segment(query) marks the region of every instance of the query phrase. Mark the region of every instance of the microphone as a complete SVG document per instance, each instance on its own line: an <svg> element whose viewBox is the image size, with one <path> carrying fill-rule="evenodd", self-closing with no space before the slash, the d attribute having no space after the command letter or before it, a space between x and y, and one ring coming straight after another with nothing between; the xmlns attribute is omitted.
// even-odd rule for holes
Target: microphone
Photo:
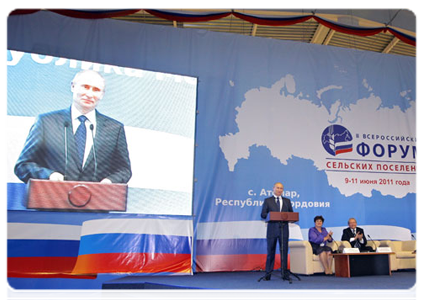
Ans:
<svg viewBox="0 0 423 300"><path fill-rule="evenodd" d="M376 249L377 247L377 246L373 240L368 233L367 237L371 240L375 247Z"/></svg>
<svg viewBox="0 0 423 300"><path fill-rule="evenodd" d="M415 239L417 238L413 235L415 234L411 234L411 235L413 238L417 243L418 245L419 243L419 249L413 250L415 251L419 251L420 253L420 244L418 239Z"/></svg>
<svg viewBox="0 0 423 300"><path fill-rule="evenodd" d="M68 157L67 133L67 129L70 125L68 121L65 121L64 124L64 139L65 143L64 147L65 153L65 163L64 176L64 180L66 180L67 173Z"/></svg>
<svg viewBox="0 0 423 300"><path fill-rule="evenodd" d="M329 234L329 235L332 239L335 244L336 244L337 248L338 249L334 252L338 253L341 253L342 250L340 249L339 245L336 241L332 236L332 235Z"/></svg>
<svg viewBox="0 0 423 300"><path fill-rule="evenodd" d="M92 124L90 124L90 128L92 137L93 145L93 150L94 166L94 181L96 181L97 173L97 164L96 151L94 135L94 125Z"/></svg>

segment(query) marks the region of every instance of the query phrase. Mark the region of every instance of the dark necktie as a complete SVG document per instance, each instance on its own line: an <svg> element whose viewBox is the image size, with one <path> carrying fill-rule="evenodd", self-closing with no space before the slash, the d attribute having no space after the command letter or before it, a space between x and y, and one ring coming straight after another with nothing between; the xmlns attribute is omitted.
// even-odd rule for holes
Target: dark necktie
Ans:
<svg viewBox="0 0 423 300"><path fill-rule="evenodd" d="M279 197L276 197L276 203L278 207L278 211L280 211L280 204Z"/></svg>
<svg viewBox="0 0 423 300"><path fill-rule="evenodd" d="M81 122L75 133L75 139L77 147L79 157L80 161L79 162L82 167L85 150L86 138L86 130L85 121L87 120L86 116L82 115L77 118Z"/></svg>

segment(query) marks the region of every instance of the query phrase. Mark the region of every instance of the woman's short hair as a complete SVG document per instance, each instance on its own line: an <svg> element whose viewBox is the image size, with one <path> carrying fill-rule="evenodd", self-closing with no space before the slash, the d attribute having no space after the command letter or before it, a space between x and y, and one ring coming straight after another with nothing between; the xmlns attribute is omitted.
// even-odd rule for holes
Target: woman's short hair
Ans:
<svg viewBox="0 0 423 300"><path fill-rule="evenodd" d="M324 220L323 216L319 215L320 216L316 216L314 219L314 222L318 221L316 220L321 220L323 224Z"/></svg>

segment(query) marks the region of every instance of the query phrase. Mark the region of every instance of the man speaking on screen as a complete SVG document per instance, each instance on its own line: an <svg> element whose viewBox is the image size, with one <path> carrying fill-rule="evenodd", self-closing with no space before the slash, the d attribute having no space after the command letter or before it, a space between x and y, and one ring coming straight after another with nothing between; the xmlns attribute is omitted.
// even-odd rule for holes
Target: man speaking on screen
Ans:
<svg viewBox="0 0 423 300"><path fill-rule="evenodd" d="M105 80L98 72L91 70L83 70L76 74L71 83L71 90L73 94L73 101L70 108L39 115L31 128L23 149L15 166L14 172L19 179L26 183L31 179L47 179L55 181L69 180L74 181L88 181L106 183L127 183L132 174L126 138L123 124L98 112L96 108L105 93Z"/></svg>

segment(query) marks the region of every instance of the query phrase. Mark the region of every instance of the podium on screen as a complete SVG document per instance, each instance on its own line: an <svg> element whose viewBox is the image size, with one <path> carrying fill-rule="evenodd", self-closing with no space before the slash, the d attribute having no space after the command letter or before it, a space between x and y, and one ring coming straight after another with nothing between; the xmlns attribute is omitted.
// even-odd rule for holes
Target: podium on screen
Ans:
<svg viewBox="0 0 423 300"><path fill-rule="evenodd" d="M127 192L128 188L127 184L107 184L95 182L71 181L57 181L30 179L28 184L27 199L26 205L28 209L66 211L96 211L105 212L114 211L125 212L127 205Z"/></svg>

